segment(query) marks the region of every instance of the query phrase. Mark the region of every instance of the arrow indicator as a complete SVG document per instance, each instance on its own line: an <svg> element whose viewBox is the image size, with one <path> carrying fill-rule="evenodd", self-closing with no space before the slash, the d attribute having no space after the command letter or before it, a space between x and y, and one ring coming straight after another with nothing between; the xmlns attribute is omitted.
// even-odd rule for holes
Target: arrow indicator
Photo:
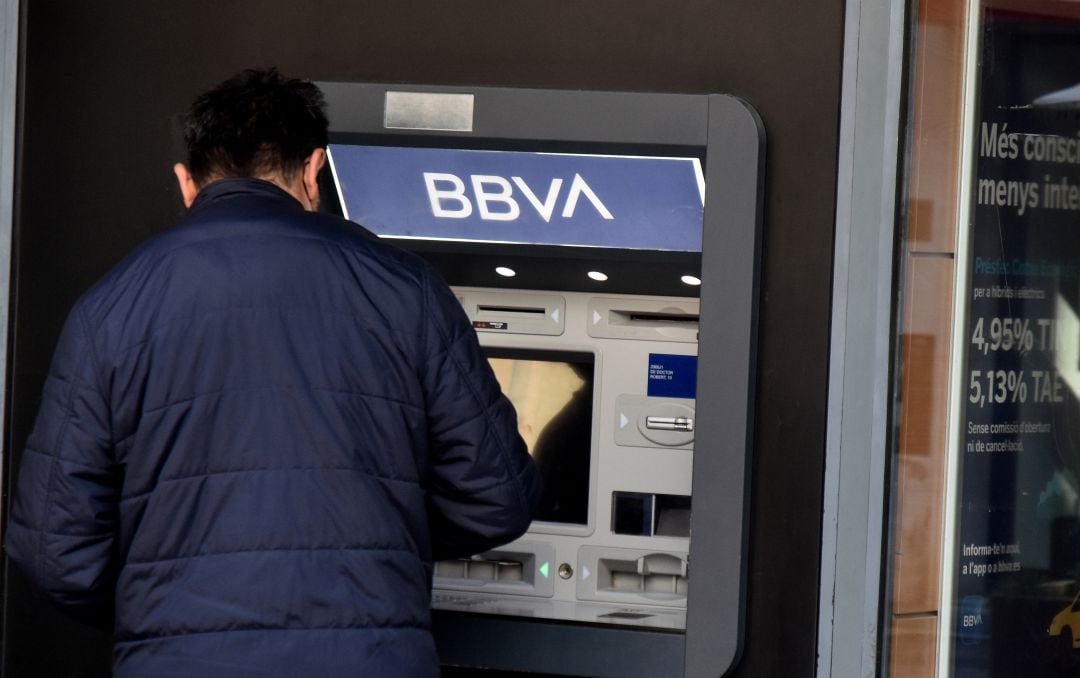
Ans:
<svg viewBox="0 0 1080 678"><path fill-rule="evenodd" d="M602 317L598 312L594 310L593 315L593 323L594 325L599 323L602 318Z"/></svg>
<svg viewBox="0 0 1080 678"><path fill-rule="evenodd" d="M629 422L629 420L624 414L620 412L619 419L619 425L620 429L625 428Z"/></svg>
<svg viewBox="0 0 1080 678"><path fill-rule="evenodd" d="M555 308L552 312L550 317L552 318L554 322L558 323L559 321L559 317L560 313L558 308Z"/></svg>
<svg viewBox="0 0 1080 678"><path fill-rule="evenodd" d="M582 576L582 580L588 580L591 574L591 571L587 568L588 567L583 565L581 570Z"/></svg>
<svg viewBox="0 0 1080 678"><path fill-rule="evenodd" d="M549 576L549 562L545 562L539 566L539 571L540 573L546 580Z"/></svg>

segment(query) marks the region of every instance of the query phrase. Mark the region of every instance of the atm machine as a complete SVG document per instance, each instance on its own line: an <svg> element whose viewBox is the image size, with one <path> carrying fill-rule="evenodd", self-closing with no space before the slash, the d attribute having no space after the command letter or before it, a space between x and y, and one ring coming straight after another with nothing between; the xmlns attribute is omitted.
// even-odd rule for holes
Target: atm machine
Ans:
<svg viewBox="0 0 1080 678"><path fill-rule="evenodd" d="M435 564L433 630L446 664L563 675L660 678L720 676L737 662L743 623L749 462L752 435L764 134L754 110L731 96L399 86L322 82L331 117L330 169L323 201L353 221L428 259L452 286L519 417L519 426L546 484L539 512L525 536L492 552Z"/></svg>

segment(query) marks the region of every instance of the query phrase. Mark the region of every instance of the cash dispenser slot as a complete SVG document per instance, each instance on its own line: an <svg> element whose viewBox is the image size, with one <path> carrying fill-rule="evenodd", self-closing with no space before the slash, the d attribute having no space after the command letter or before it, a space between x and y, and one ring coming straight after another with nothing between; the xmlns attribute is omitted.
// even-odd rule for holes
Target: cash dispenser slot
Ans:
<svg viewBox="0 0 1080 678"><path fill-rule="evenodd" d="M458 590L479 591L492 593L509 592L521 595L550 597L553 593L554 557L550 544L535 544L526 543L513 545L517 548L490 551L472 557L436 561L434 575L438 588Z"/></svg>
<svg viewBox="0 0 1080 678"><path fill-rule="evenodd" d="M640 536L690 537L690 527L691 497L687 496L616 491L612 493L611 530L616 534Z"/></svg>
<svg viewBox="0 0 1080 678"><path fill-rule="evenodd" d="M481 582L494 581L524 581L525 562L514 560L492 560L481 558L463 558L454 560L440 561L436 564L436 576Z"/></svg>
<svg viewBox="0 0 1080 678"><path fill-rule="evenodd" d="M478 305L477 310L481 313L508 314L519 314L546 315L547 309L543 307L502 306L490 305Z"/></svg>
<svg viewBox="0 0 1080 678"><path fill-rule="evenodd" d="M455 288L455 293L465 310L474 328L479 332L557 336L562 335L565 329L565 315L566 299L560 295L547 295L528 292L499 292L486 289L466 288Z"/></svg>
<svg viewBox="0 0 1080 678"><path fill-rule="evenodd" d="M602 338L634 339L659 341L696 342L698 337L699 317L699 302L695 299L676 299L592 298L588 305L588 332L590 336Z"/></svg>
<svg viewBox="0 0 1080 678"><path fill-rule="evenodd" d="M644 603L685 604L688 588L688 562L685 554L623 549L582 548L582 565L586 570L595 569L596 576L585 580L579 580L578 591L580 597L587 599L633 603Z"/></svg>
<svg viewBox="0 0 1080 678"><path fill-rule="evenodd" d="M696 329L700 317L696 314L674 313L659 313L629 312L612 310L610 323L618 325L633 325L647 327L683 327L692 326Z"/></svg>
<svg viewBox="0 0 1080 678"><path fill-rule="evenodd" d="M664 553L652 553L631 561L600 558L601 583L605 590L617 592L632 592L646 595L653 594L663 597L670 596L678 596L685 597L687 590L687 581L685 561L677 557Z"/></svg>

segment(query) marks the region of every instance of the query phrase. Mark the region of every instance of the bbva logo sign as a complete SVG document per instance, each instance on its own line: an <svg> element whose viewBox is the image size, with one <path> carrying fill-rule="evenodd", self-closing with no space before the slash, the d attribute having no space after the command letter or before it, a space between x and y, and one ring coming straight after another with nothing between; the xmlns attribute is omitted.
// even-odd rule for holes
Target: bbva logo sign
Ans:
<svg viewBox="0 0 1080 678"><path fill-rule="evenodd" d="M468 188L462 178L452 173L423 172L426 190L433 215L438 218L464 219L473 215L474 207L481 220L498 221L514 221L521 216L522 202L518 196L523 196L527 205L531 206L546 224L552 219L562 198L560 216L565 219L573 218L580 202L583 197L604 220L612 220L614 216L580 174L575 174L564 197L561 192L565 181L561 178L552 178L543 199L519 176L507 178L496 175L470 175Z"/></svg>

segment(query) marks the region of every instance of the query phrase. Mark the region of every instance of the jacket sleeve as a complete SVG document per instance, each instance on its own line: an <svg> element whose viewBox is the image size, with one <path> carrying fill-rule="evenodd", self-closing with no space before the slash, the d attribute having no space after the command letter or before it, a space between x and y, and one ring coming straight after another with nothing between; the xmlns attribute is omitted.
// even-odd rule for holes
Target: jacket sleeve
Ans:
<svg viewBox="0 0 1080 678"><path fill-rule="evenodd" d="M431 468L428 506L433 542L433 554L436 559L466 556L512 541L527 530L540 496L540 477L518 431L516 411L503 394L479 345L476 334L450 289L428 272L426 280L425 366L421 374L427 409Z"/></svg>
<svg viewBox="0 0 1080 678"><path fill-rule="evenodd" d="M118 479L111 442L109 409L95 373L93 350L77 307L70 315L62 333L43 389L42 404L22 456L5 542L7 555L29 576L37 591L72 614L88 621L108 621L96 617L107 616L111 605L114 540L117 526Z"/></svg>

